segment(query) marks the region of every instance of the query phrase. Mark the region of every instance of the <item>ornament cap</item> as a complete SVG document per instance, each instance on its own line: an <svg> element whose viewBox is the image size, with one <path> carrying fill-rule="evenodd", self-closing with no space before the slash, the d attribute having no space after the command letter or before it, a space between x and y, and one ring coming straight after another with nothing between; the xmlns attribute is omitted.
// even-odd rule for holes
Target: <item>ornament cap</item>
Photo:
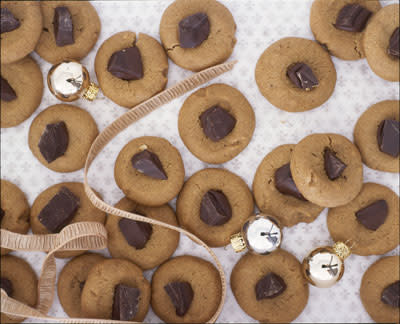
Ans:
<svg viewBox="0 0 400 324"><path fill-rule="evenodd" d="M247 247L247 245L243 236L241 233L238 233L231 236L231 244L236 253L238 253L244 251Z"/></svg>
<svg viewBox="0 0 400 324"><path fill-rule="evenodd" d="M340 257L343 260L350 256L351 255L351 251L350 247L343 242L337 241L332 247L336 255Z"/></svg>
<svg viewBox="0 0 400 324"><path fill-rule="evenodd" d="M90 101L94 101L92 100L96 99L98 92L99 92L99 88L95 83L91 82L90 83L88 87L83 93L82 97L87 100Z"/></svg>

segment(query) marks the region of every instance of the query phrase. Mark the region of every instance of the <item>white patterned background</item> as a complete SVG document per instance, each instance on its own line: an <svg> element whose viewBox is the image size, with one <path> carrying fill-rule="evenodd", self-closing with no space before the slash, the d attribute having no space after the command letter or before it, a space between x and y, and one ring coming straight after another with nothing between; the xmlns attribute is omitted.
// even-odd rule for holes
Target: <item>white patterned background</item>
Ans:
<svg viewBox="0 0 400 324"><path fill-rule="evenodd" d="M237 26L237 43L231 59L240 61L234 69L212 82L224 82L241 90L255 109L256 127L252 141L242 153L230 162L217 166L226 168L238 174L251 186L255 170L265 155L278 145L297 142L307 135L319 132L330 132L339 133L351 139L354 126L359 116L371 105L382 100L399 98L399 84L385 81L376 76L369 68L366 60L348 62L333 58L337 73L337 85L332 97L321 107L310 111L296 114L282 111L271 105L260 93L255 82L254 73L256 62L263 51L271 44L281 38L291 36L313 38L309 25L309 14L312 0L222 0L234 16ZM187 178L198 170L211 166L196 159L183 144L177 131L177 118L179 110L187 94L154 112L119 135L109 144L91 168L91 185L102 194L106 202L113 204L122 197L122 193L116 185L113 176L114 161L122 147L133 138L145 135L161 136L167 139L180 150L185 164ZM33 116L17 127L1 130L1 177L17 184L26 194L31 205L38 194L51 185L66 181L83 181L83 170L67 174L55 173L42 166L33 156L28 147L28 131L34 117L50 105L60 103L50 93L46 85L42 103ZM295 322L371 322L372 320L365 311L359 297L359 287L363 273L379 256L364 257L352 255L346 261L346 270L341 282L329 289L320 289L310 286L310 297L307 307ZM94 60L99 46L109 37L115 33L126 30L145 33L159 39L159 21L164 10L173 1L167 0L149 0L145 1L93 1L94 5L98 11L102 24L100 37L95 47L83 61L95 81ZM326 224L327 209L311 225L299 224L291 228L284 229L284 239L282 247L294 254L301 260L315 247L332 243ZM94 102L78 101L73 103L91 113L98 125L100 132L107 125L126 111L100 94L99 99ZM219 322L255 322L244 313L236 302L228 285L228 295ZM398 192L399 175L375 171L364 166L365 180L383 184ZM223 264L228 279L234 265L240 257L230 247L214 249ZM194 254L208 258L207 253L190 240L183 236L175 255ZM170 61L169 86L189 76L191 72L183 70ZM27 259L39 275L45 253L14 253ZM49 314L60 317L66 317L57 298ZM46 78L50 65L34 53L34 57L39 63ZM161 322L150 309L145 322ZM59 271L66 261L59 258L56 263ZM151 280L152 271L146 271L145 276ZM381 1L383 6L395 1ZM399 254L393 250L388 255Z"/></svg>

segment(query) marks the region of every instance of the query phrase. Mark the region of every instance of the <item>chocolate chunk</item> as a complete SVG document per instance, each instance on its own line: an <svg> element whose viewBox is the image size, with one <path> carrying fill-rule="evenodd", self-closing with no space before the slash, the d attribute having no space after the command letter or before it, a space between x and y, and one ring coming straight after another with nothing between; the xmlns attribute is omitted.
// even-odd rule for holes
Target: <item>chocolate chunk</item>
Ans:
<svg viewBox="0 0 400 324"><path fill-rule="evenodd" d="M202 221L208 225L213 226L217 226L222 225L228 222L232 218L232 213L231 206L226 196L220 191L213 190L209 190L203 197L201 202L200 211L200 217Z"/></svg>
<svg viewBox="0 0 400 324"><path fill-rule="evenodd" d="M290 163L287 163L275 171L274 180L275 178L275 186L277 190L281 193L285 195L290 195L294 197L303 201L307 201L301 193L300 193L293 180L290 168Z"/></svg>
<svg viewBox="0 0 400 324"><path fill-rule="evenodd" d="M366 24L372 13L367 9L358 4L347 4L340 10L334 25L337 29L346 31L355 32L361 32L364 28Z"/></svg>
<svg viewBox="0 0 400 324"><path fill-rule="evenodd" d="M204 41L208 38L210 31L210 25L209 20L207 14L200 12L186 17L179 22L179 35L180 47L185 48L194 48L200 45Z"/></svg>
<svg viewBox="0 0 400 324"><path fill-rule="evenodd" d="M1 277L1 279L0 288L4 290L10 298L12 296L13 292L13 287L12 282L8 279L4 277Z"/></svg>
<svg viewBox="0 0 400 324"><path fill-rule="evenodd" d="M194 293L191 286L188 282L175 281L168 284L164 286L165 291L169 296L176 310L176 315L180 316L184 316L187 312L192 302Z"/></svg>
<svg viewBox="0 0 400 324"><path fill-rule="evenodd" d="M45 160L50 163L58 158L58 157L63 156L67 149L69 141L69 137L66 125L63 121L56 123L47 125L46 128L41 137L38 145L41 153Z"/></svg>
<svg viewBox="0 0 400 324"><path fill-rule="evenodd" d="M140 290L137 288L130 287L122 284L118 284L114 290L114 296L112 310L112 320L130 321L134 318L137 313L139 304Z"/></svg>
<svg viewBox="0 0 400 324"><path fill-rule="evenodd" d="M168 178L164 170L160 160L157 155L151 152L146 149L134 155L131 160L132 166L141 173L152 178L162 180L167 180Z"/></svg>
<svg viewBox="0 0 400 324"><path fill-rule="evenodd" d="M347 166L346 164L337 157L335 152L328 148L326 148L324 152L324 163L325 171L327 175L330 180L335 180L340 177Z"/></svg>
<svg viewBox="0 0 400 324"><path fill-rule="evenodd" d="M373 203L364 208L363 208L356 212L356 216L358 221L365 227L370 230L375 231L384 223L387 217L388 213L388 206L386 200L378 200Z"/></svg>
<svg viewBox="0 0 400 324"><path fill-rule="evenodd" d="M72 17L70 12L67 7L63 6L55 7L53 21L55 38L56 42L56 45L60 47L68 45L74 44L73 26Z"/></svg>
<svg viewBox="0 0 400 324"><path fill-rule="evenodd" d="M378 128L377 137L378 144L380 151L395 157L399 156L399 147L400 149L399 134L400 122L395 120L383 120L380 124Z"/></svg>
<svg viewBox="0 0 400 324"><path fill-rule="evenodd" d="M5 215L5 211L0 207L0 224L2 220Z"/></svg>
<svg viewBox="0 0 400 324"><path fill-rule="evenodd" d="M201 125L203 129L204 134L213 141L216 142L222 139L228 135L232 131L236 124L236 119L226 110L218 106L213 106L205 111L200 115L200 119Z"/></svg>
<svg viewBox="0 0 400 324"><path fill-rule="evenodd" d="M287 75L292 82L299 88L304 90L309 91L313 88L318 86L319 84L318 80L311 69L307 64L303 63L297 63L290 65L287 71Z"/></svg>
<svg viewBox="0 0 400 324"><path fill-rule="evenodd" d="M265 276L258 281L255 288L256 296L256 300L269 299L274 298L282 294L285 290L287 286L282 278L274 273L270 272Z"/></svg>
<svg viewBox="0 0 400 324"><path fill-rule="evenodd" d="M125 218L121 218L119 222L119 228L128 244L134 247L139 250L144 248L152 233L152 227L150 224L129 219Z"/></svg>
<svg viewBox="0 0 400 324"><path fill-rule="evenodd" d="M400 306L400 282L399 280L395 282L386 287L382 292L381 297L381 301L386 304L390 306L395 308L399 308Z"/></svg>
<svg viewBox="0 0 400 324"><path fill-rule="evenodd" d="M1 100L4 101L9 102L16 99L17 97L16 93L15 92L8 82L8 81L1 77Z"/></svg>
<svg viewBox="0 0 400 324"><path fill-rule="evenodd" d="M6 8L1 8L1 19L0 17L1 25L1 33L10 32L20 27L20 23L18 19L13 15L11 11Z"/></svg>
<svg viewBox="0 0 400 324"><path fill-rule="evenodd" d="M400 58L400 46L399 42L400 38L400 29L398 26L393 33L389 41L388 52L389 55L391 55L396 58Z"/></svg>
<svg viewBox="0 0 400 324"><path fill-rule="evenodd" d="M141 55L139 49L135 46L127 48L118 51L113 53L108 62L107 70L113 75L118 78L128 81L134 80L138 80L143 78L143 67Z"/></svg>
<svg viewBox="0 0 400 324"><path fill-rule="evenodd" d="M50 232L55 233L59 232L60 230L70 222L73 217L79 206L80 201L78 197L73 194L68 188L62 187L58 193L53 197L41 211L38 217L39 220Z"/></svg>

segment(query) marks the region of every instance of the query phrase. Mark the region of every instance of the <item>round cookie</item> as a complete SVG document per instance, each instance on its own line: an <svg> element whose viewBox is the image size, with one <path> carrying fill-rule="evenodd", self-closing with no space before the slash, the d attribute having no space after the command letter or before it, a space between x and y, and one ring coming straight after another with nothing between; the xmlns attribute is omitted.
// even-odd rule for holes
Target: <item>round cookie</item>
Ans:
<svg viewBox="0 0 400 324"><path fill-rule="evenodd" d="M151 290L149 282L144 277L142 271L139 267L127 260L121 259L111 259L98 263L92 267L87 277L81 296L81 307L83 315L87 318L91 318L112 319L112 312L115 287L120 284L139 289L140 293L136 315L129 320L137 322L143 321L148 311L151 295Z"/></svg>
<svg viewBox="0 0 400 324"><path fill-rule="evenodd" d="M236 25L233 16L227 8L216 0L175 0L164 12L160 24L160 35L161 41L168 55L173 62L182 68L194 71L199 71L223 62L228 59L233 51L236 41L235 35L236 29ZM209 29L204 35L206 38L199 44L184 45L180 42L180 29L179 25L182 20L198 13L205 14L208 18ZM198 33L195 28L193 34L198 37Z"/></svg>
<svg viewBox="0 0 400 324"><path fill-rule="evenodd" d="M160 43L154 38L142 33L137 36L135 32L125 31L116 34L107 39L101 46L96 54L95 65L95 70L98 82L105 96L106 96L117 104L127 108L131 108L148 99L160 92L166 87L168 70L168 59L166 54ZM108 70L108 65L113 54L124 49L133 47L139 50L143 75L140 79L134 79L129 81L115 76Z"/></svg>
<svg viewBox="0 0 400 324"><path fill-rule="evenodd" d="M363 277L360 289L360 294L361 300L366 310L373 320L379 323L398 323L400 320L400 315L399 308L386 303L382 301L382 296L383 292L387 287L400 280L399 273L400 273L399 264L399 255L385 257L380 259L371 265L364 274ZM399 291L397 287L397 293Z"/></svg>
<svg viewBox="0 0 400 324"><path fill-rule="evenodd" d="M12 91L8 91L1 100L1 116L0 120L2 128L12 127L21 123L31 116L40 104L43 93L43 77L39 66L32 58L28 56L17 62L5 65L1 65L1 76L8 84L11 87Z"/></svg>
<svg viewBox="0 0 400 324"><path fill-rule="evenodd" d="M34 50L37 43L42 32L42 26L43 26L41 10L40 9L40 2L36 1L1 1L1 9L6 8L11 13L13 21L13 28L17 28L1 34L1 41L0 45L1 49L1 64L9 64L20 60L26 56ZM15 19L19 21L19 28L17 22L15 22Z"/></svg>
<svg viewBox="0 0 400 324"><path fill-rule="evenodd" d="M395 82L400 80L400 67L399 58L389 54L388 51L390 40L396 28L399 28L399 13L400 9L399 4L393 4L385 7L380 10L371 18L370 22L366 28L363 39L363 46L368 63L370 67L377 75L386 80Z"/></svg>
<svg viewBox="0 0 400 324"><path fill-rule="evenodd" d="M46 234L57 233L66 225L79 222L98 222L104 224L106 216L104 212L94 207L85 192L83 184L79 182L65 182L56 184L46 189L37 196L32 206L31 211L30 220L33 234ZM78 198L79 206L73 214L72 219L56 230L54 232L49 230L39 219L39 216L42 211L50 202L63 188L67 188L74 196ZM81 254L85 251L64 251L60 252L56 252L55 256L61 258L66 258L76 256ZM54 215L56 214L53 209L50 215ZM96 192L99 197L100 195Z"/></svg>
<svg viewBox="0 0 400 324"><path fill-rule="evenodd" d="M365 32L365 27L359 32L355 32L339 29L335 27L339 13L344 6L351 4L358 4L372 13L372 15L382 8L379 0L314 0L310 14L310 26L316 40L320 43L333 55L344 60L357 60L365 57L364 50L362 44L362 39ZM366 23L368 26L369 20Z"/></svg>
<svg viewBox="0 0 400 324"><path fill-rule="evenodd" d="M58 297L63 308L69 317L76 317L80 318L84 316L81 311L81 293L88 275L93 266L105 259L102 255L91 253L86 253L74 258L66 264L60 273L57 286Z"/></svg>
<svg viewBox="0 0 400 324"><path fill-rule="evenodd" d="M278 170L283 170L282 167L290 163L291 158L295 145L293 144L282 145L276 148L268 154L267 154L258 167L253 180L253 191L256 203L260 210L265 213L270 213L278 218L282 226L292 226L300 222L304 222L309 223L315 220L324 208L310 202L295 196L295 192L292 194L280 192L277 188L277 183L276 178ZM285 183L285 188L289 188L290 184L294 184L293 179L289 184L289 179L284 179L282 175L282 179ZM291 169L287 166L289 173Z"/></svg>
<svg viewBox="0 0 400 324"><path fill-rule="evenodd" d="M184 228L197 236L207 244L212 247L219 247L229 245L231 235L239 233L244 222L254 213L254 204L252 195L246 183L238 176L225 169L219 169L209 168L198 171L188 179L178 197L176 210L179 224ZM222 220L216 217L221 217L220 209L224 210ZM228 203L230 211L226 211L226 202ZM217 197L222 194L223 197ZM213 210L218 212L214 214ZM202 209L206 212L203 214ZM214 204L210 203L214 200Z"/></svg>
<svg viewBox="0 0 400 324"><path fill-rule="evenodd" d="M0 191L1 195L1 203L0 210L1 214L0 223L2 229L17 233L24 234L28 232L30 226L29 217L30 212L30 208L24 193L14 184L6 180L1 179L1 187ZM1 255L7 254L11 250L1 248Z"/></svg>
<svg viewBox="0 0 400 324"><path fill-rule="evenodd" d="M186 99L180 111L178 121L178 127L180 135L184 143L195 156L204 162L218 164L226 162L232 159L240 153L249 143L252 137L255 126L255 117L254 112L250 104L240 91L230 86L223 84L213 84L213 85L197 90Z"/></svg>
<svg viewBox="0 0 400 324"><path fill-rule="evenodd" d="M268 323L289 323L299 316L307 304L309 295L309 290L307 281L303 277L301 264L293 255L283 250L279 249L269 255L259 255L248 253L242 257L234 267L231 274L230 283L233 293L239 305L248 315L261 322ZM269 284L274 288L280 287L281 289L275 291L275 294L268 294L268 290L265 289Z"/></svg>
<svg viewBox="0 0 400 324"><path fill-rule="evenodd" d="M53 64L56 64L68 59L80 60L86 56L94 46L98 38L100 32L101 26L100 20L96 10L88 1L41 1L40 4L43 17L43 31L37 44L35 51L45 60ZM66 7L71 15L73 32L73 44L69 41L67 45L57 46L54 23L55 9L58 7Z"/></svg>
<svg viewBox="0 0 400 324"><path fill-rule="evenodd" d="M180 236L178 232L159 226L134 221L109 214L106 223L106 227L108 234L108 249L114 258L123 258L132 261L144 270L152 269L170 258L178 246ZM175 214L172 208L168 204L158 207L149 207L138 204L124 196L115 206L115 207L123 210L140 214L150 218L170 224L174 226L178 226ZM131 240L137 237L146 239L138 239L131 241L132 245L127 240L124 233L131 237ZM146 224L144 228L135 224ZM126 229L123 234L122 228ZM120 223L122 219L124 223Z"/></svg>
<svg viewBox="0 0 400 324"><path fill-rule="evenodd" d="M399 245L399 198L396 193L384 186L374 183L365 183L359 195L351 202L343 206L329 209L327 220L328 229L334 241L339 241L346 242L347 239L353 244L352 253L365 256L383 254L390 251ZM364 209L381 200L385 201L387 208L384 204L368 208L370 211ZM360 213L361 209L365 211Z"/></svg>
<svg viewBox="0 0 400 324"><path fill-rule="evenodd" d="M32 307L35 307L37 300L37 276L29 264L24 260L18 257L9 255L1 257L1 288L4 289L9 296L14 299ZM23 317L19 320L10 318L1 312L1 316L0 323L19 323L23 321Z"/></svg>
<svg viewBox="0 0 400 324"><path fill-rule="evenodd" d="M387 100L374 104L362 114L356 124L354 131L354 141L361 153L362 159L365 164L372 169L397 173L400 171L399 156L395 157L380 150L378 143L378 132L380 124L385 120L395 120L400 123L400 101L396 100Z"/></svg>
<svg viewBox="0 0 400 324"><path fill-rule="evenodd" d="M58 104L49 107L41 112L33 121L30 127L28 140L30 149L35 157L45 166L51 170L58 172L72 172L83 168L90 148L94 140L98 134L98 129L96 123L90 114L84 110L72 105L62 104ZM49 163L42 154L39 147L39 143L48 125L58 125L59 122L64 122L67 131L68 141L65 152ZM52 148L56 149L60 144L53 144ZM57 140L61 136L56 136Z"/></svg>
<svg viewBox="0 0 400 324"><path fill-rule="evenodd" d="M119 154L115 163L114 174L116 183L128 198L147 206L160 206L166 203L175 197L179 192L183 185L185 173L183 162L179 151L166 140L158 137L144 136L135 139L126 144ZM143 152L150 152L150 154L155 155L159 160L166 179L160 179L146 174L133 167L132 162L133 157Z"/></svg>
<svg viewBox="0 0 400 324"><path fill-rule="evenodd" d="M356 146L345 137L338 134L313 134L306 137L295 146L291 160L290 167L294 182L299 190L306 199L313 203L323 207L335 207L346 204L355 198L361 190L363 181L363 168L360 154Z"/></svg>
<svg viewBox="0 0 400 324"><path fill-rule="evenodd" d="M290 112L303 112L320 106L329 99L334 90L336 82L336 70L330 56L319 44L314 41L302 38L289 37L278 40L266 49L260 57L257 63L255 71L255 76L258 87L263 96L272 104L278 108ZM303 63L311 70L319 85L304 89L300 84L296 85L289 77L289 71L296 69L297 63ZM302 86L307 87L306 82ZM306 76L303 76L303 78L307 81ZM301 80L297 77L299 83Z"/></svg>
<svg viewBox="0 0 400 324"><path fill-rule="evenodd" d="M171 259L160 266L153 275L151 284L152 294L151 304L153 310L159 318L168 323L204 323L210 320L216 312L222 296L221 280L218 272L214 265L207 261L193 256L185 255ZM193 294L193 298L185 311L177 315L177 311L171 298L165 287L172 283L182 283L189 284Z"/></svg>

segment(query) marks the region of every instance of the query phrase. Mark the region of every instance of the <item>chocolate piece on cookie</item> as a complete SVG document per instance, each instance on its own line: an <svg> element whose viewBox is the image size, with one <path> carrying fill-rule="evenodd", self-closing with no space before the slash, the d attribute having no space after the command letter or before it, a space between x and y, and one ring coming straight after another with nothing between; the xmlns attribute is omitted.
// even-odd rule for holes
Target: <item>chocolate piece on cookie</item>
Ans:
<svg viewBox="0 0 400 324"><path fill-rule="evenodd" d="M164 288L170 298L171 301L175 307L176 311L176 315L180 316L184 316L187 312L193 300L193 290L190 284L191 283L179 281L171 282L164 286Z"/></svg>
<svg viewBox="0 0 400 324"><path fill-rule="evenodd" d="M71 14L68 8L64 6L60 6L55 8L54 13L53 23L54 27L54 32L56 44L57 46L62 47L62 46L74 44L73 25Z"/></svg>
<svg viewBox="0 0 400 324"><path fill-rule="evenodd" d="M158 156L154 153L150 151L146 149L136 154L131 158L132 165L136 170L145 175L152 178L162 180L167 180L168 178L164 170L161 162Z"/></svg>
<svg viewBox="0 0 400 324"><path fill-rule="evenodd" d="M135 317L137 313L139 304L140 290L136 288L121 284L118 284L115 288L114 293L114 297L112 309L112 319L117 320L128 321Z"/></svg>
<svg viewBox="0 0 400 324"><path fill-rule="evenodd" d="M7 81L2 76L1 78L1 100L7 102L13 101L13 100L17 99L17 96L14 90Z"/></svg>
<svg viewBox="0 0 400 324"><path fill-rule="evenodd" d="M138 80L143 78L143 65L141 55L139 50L137 46L130 47L120 50L113 53L108 62L107 70L113 75L123 80L129 81L134 80Z"/></svg>
<svg viewBox="0 0 400 324"><path fill-rule="evenodd" d="M209 35L210 31L210 25L208 17L205 13L200 12L195 14L188 16L182 19L179 23L179 40L181 48L193 48L197 47L207 39Z"/></svg>
<svg viewBox="0 0 400 324"><path fill-rule="evenodd" d="M63 156L68 147L68 143L69 139L67 130L66 125L63 121L52 124L47 124L38 144L40 151L42 155L49 164L58 158L58 157Z"/></svg>

